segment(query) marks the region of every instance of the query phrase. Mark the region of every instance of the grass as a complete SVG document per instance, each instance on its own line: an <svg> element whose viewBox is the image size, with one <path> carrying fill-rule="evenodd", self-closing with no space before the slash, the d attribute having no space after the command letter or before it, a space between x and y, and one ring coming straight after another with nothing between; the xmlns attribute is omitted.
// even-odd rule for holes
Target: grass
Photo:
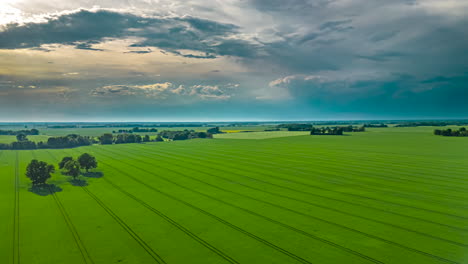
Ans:
<svg viewBox="0 0 468 264"><path fill-rule="evenodd" d="M284 132L232 133L265 140L248 140L224 138L139 144L82 147L73 149L0 152L0 236L0 263L412 263L468 263L468 188L466 160L468 145L468 138L437 137L432 135L433 128L374 128L364 133L353 133L349 136L300 136L264 138L260 135ZM74 187L67 176L56 172L48 183L54 186L52 193L31 193L28 179L24 176L27 163L34 158L54 163L64 156L77 156L85 151L97 156L100 174L80 176L81 184Z"/></svg>
<svg viewBox="0 0 468 264"><path fill-rule="evenodd" d="M17 141L16 136L8 135L0 135L0 143L7 143L5 144L11 143ZM46 142L49 137L50 136L42 135L30 135L26 137L31 141L37 142L41 141Z"/></svg>

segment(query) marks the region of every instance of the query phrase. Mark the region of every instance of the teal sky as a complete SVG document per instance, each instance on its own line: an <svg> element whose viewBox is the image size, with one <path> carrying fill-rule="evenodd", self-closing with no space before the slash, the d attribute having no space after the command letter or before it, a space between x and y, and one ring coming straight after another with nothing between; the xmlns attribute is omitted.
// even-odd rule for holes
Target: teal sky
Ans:
<svg viewBox="0 0 468 264"><path fill-rule="evenodd" d="M227 0L223 1L203 0L183 1L171 0L7 0L0 3L0 121L165 121L284 120L468 118L468 2L463 0L397 0L393 1L335 0Z"/></svg>

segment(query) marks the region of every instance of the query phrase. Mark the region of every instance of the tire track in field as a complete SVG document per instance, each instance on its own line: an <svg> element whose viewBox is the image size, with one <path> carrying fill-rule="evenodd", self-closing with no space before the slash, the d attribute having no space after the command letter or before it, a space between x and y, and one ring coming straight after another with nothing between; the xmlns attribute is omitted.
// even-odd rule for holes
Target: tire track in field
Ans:
<svg viewBox="0 0 468 264"><path fill-rule="evenodd" d="M207 242L181 225L158 210L152 207L143 201L131 194L121 188L106 178L102 179L124 194L137 202L148 209L161 217L187 235L201 244L205 247L213 252L228 262L240 264L238 262L217 248Z"/></svg>
<svg viewBox="0 0 468 264"><path fill-rule="evenodd" d="M162 191L154 187L147 184L142 181L119 169L111 166L107 163L100 161L100 163L105 164L109 167L130 178L151 190L152 190L163 195L181 203L212 218L223 224L236 230L256 240L261 243L278 251L302 263L310 264L312 263L274 244L243 229L217 216L212 214L207 211L195 206L176 197L168 193Z"/></svg>
<svg viewBox="0 0 468 264"><path fill-rule="evenodd" d="M340 162L348 164L352 167L358 168L364 168L361 166L357 166L354 162L340 161ZM216 155L220 155L225 156L232 157L234 156L223 154L219 154L219 152L228 153L233 153L225 150L217 150L217 151ZM315 159L325 160L329 163L334 160L328 158L324 158L320 156L314 156ZM254 150L249 152L253 152L265 155L273 156L274 154L273 153L256 151ZM305 165L307 164L302 161L298 161L297 159L289 159L286 161L298 163L299 164ZM379 171L383 171L385 172L386 171L382 170L382 166L367 166L371 168L378 169ZM435 185L444 188L453 188L453 186L441 185L432 183ZM428 178L436 181L440 181L437 179L432 178L434 177L426 177L422 179L426 179ZM404 171L400 171L399 170L400 174L410 175ZM402 178L404 179L392 177L394 179L405 180L409 180L406 178ZM320 165L323 167L328 168L326 169L335 168L333 167ZM287 156L291 157L291 155L286 154L282 154L283 157ZM385 174L383 180L388 180L389 176L388 178ZM426 182L422 182L418 181L418 183L429 184ZM302 158L310 158L310 154L309 156L305 156ZM444 179L440 176L437 176L442 180ZM235 158L239 158L241 157L235 156ZM397 180L393 180L394 182L398 182ZM414 178L414 175L412 175L411 174L412 178ZM210 155L214 155L211 152ZM381 178L383 177L379 177L377 178ZM446 182L448 181L444 181L442 182ZM460 184L460 182L456 183ZM394 169L393 171L390 172L394 172ZM302 170L297 170L300 171ZM358 174L353 174L356 175ZM417 177L420 178L422 177Z"/></svg>
<svg viewBox="0 0 468 264"><path fill-rule="evenodd" d="M91 192L89 191L87 187L83 186L82 189L94 200L117 222L139 245L152 257L154 261L161 264L165 264L166 262L135 232L119 217L106 205L96 196Z"/></svg>
<svg viewBox="0 0 468 264"><path fill-rule="evenodd" d="M366 161L370 161L373 163L377 163L385 165L387 163L388 163L388 158L389 154L387 153L383 153L386 155L385 159L381 158L383 157L371 159L365 159ZM345 152L350 153L350 151L348 150L340 150L339 152L337 151L331 151L323 152L323 151L316 154L331 156L330 155L331 153L335 154L338 153L343 157L349 157L349 154L344 155L341 153ZM310 154L302 152L305 149L301 149L301 151L297 152L288 152L288 154L284 154L284 153L281 155L287 156L296 157L291 154L307 155L311 155ZM414 164L409 163L405 163L400 160L398 160L398 165L404 164L407 166L399 166L402 167L414 167ZM442 181L446 181L448 179L445 177L439 176L433 173L429 174L437 177L441 179ZM262 154L273 155L273 153L269 152L253 151L253 152ZM466 182L466 178L460 177L454 177L450 176L449 178L457 179L462 180ZM427 167L422 167L418 166L418 169L427 170ZM440 169L440 167L431 167L434 169ZM267 151L271 150L275 150L271 148L267 148ZM356 155L356 152L352 152L353 155ZM411 157L414 161L414 157L409 156L407 157ZM371 166L377 168L382 168L381 167ZM226 151L222 152L229 153L231 152ZM462 171L464 172L457 172L459 173L463 173L467 171ZM320 156L317 158L321 158L324 156ZM459 168L453 168L459 170L461 169ZM440 164L445 166L445 163ZM382 162L384 159L386 162ZM327 160L331 160L329 159L324 159ZM306 156L304 157L308 157L310 156Z"/></svg>
<svg viewBox="0 0 468 264"><path fill-rule="evenodd" d="M224 201L210 195L200 192L179 184L162 176L158 175L146 170L132 165L123 161L119 161L121 162L155 176L164 179L169 182L179 187L198 194L209 198L218 202L235 208L268 221L275 224L279 225L290 230L326 244L356 256L367 260L372 262L377 263L383 264L383 262L372 258L354 250L347 248L343 246L327 240L316 236L300 229L296 228L275 220L252 211L238 206ZM135 178L129 175L121 170L101 161L101 163L105 164L110 167L130 177L135 180ZM144 185L151 189L155 190L155 188L148 185L149 184L144 183ZM107 156L112 159L112 156L104 155ZM160 190L159 192L163 194ZM198 206L197 208L201 210ZM141 181L137 181L141 183Z"/></svg>
<svg viewBox="0 0 468 264"><path fill-rule="evenodd" d="M66 211L65 208L56 194L51 188L49 185L48 188L50 194L53 198L55 203L61 214L69 230L70 231L83 259L84 263L89 264L87 263L94 264L94 262L90 256L79 235L79 234L70 217ZM32 155L34 159L37 159L36 153L32 149Z"/></svg>
<svg viewBox="0 0 468 264"><path fill-rule="evenodd" d="M245 197L252 200L263 203L294 213L328 224L374 239L409 251L448 263L457 263L457 262L423 251L405 246L401 244L370 234L339 224L317 217L297 211L285 207L266 201L261 200L251 196L242 194L222 188L217 186L197 179L170 169L165 169L183 177L187 177L220 190L238 195L238 196ZM180 187L210 198L217 201L230 206L260 217L271 222L278 224L289 229L338 248L367 259L376 263L383 263L363 254L353 250L334 243L325 239L318 237L307 232L285 224L265 216L256 213L252 211L224 201L203 193L191 189L182 185L169 181L172 183ZM160 178L165 178L140 168L137 168ZM139 161L145 164L155 165L147 162ZM127 162L122 162L129 165ZM106 164L110 167L115 168ZM136 168L135 166L131 166Z"/></svg>
<svg viewBox="0 0 468 264"><path fill-rule="evenodd" d="M367 167L358 166L355 162L343 160L340 160L341 163L348 164L348 166L353 167L358 169L365 168L367 169L370 168L385 172L394 172L394 170L383 170L382 167L383 166L367 165ZM433 174L424 174L427 175L432 175L438 178L430 177L420 177L405 172L400 170L398 174L408 175L414 178L426 179L430 179L437 182L442 182L446 183L447 179L443 178L442 176L438 176ZM384 175L381 177L376 177L386 180L390 178L394 181L398 180L411 181L406 178L396 177ZM316 159L329 162L327 163L332 163L334 160L330 158L326 158L317 155L313 157ZM270 156L274 155L273 153L257 151L253 150L252 152ZM302 161L298 161L297 159L284 159L282 160L292 161L296 163L303 164L307 164ZM454 188L453 186L436 184L434 183L431 185L439 186L443 188ZM300 156L303 158L310 158L310 154L308 155L305 153L296 153L307 156ZM282 157L290 156L289 157L297 158L290 154L284 154L283 152ZM385 163L367 159L367 161L371 161L373 163L379 163L385 165ZM431 184L431 183L424 182L411 180L412 181L419 183L427 184ZM232 152L221 150L217 152L232 153ZM329 169L335 167L325 166L321 165L321 166ZM452 182L455 184L459 184L462 182ZM319 154L323 155L324 153L322 152ZM325 154L329 155L328 153ZM340 156L343 157L343 155ZM359 173L359 171L356 172Z"/></svg>
<svg viewBox="0 0 468 264"><path fill-rule="evenodd" d="M49 186L49 191L53 198L54 198L55 202L61 213L70 231L71 232L85 263L89 263L94 264L94 262L90 256L89 253L83 243L70 217L67 213L63 205L57 196L52 190Z"/></svg>
<svg viewBox="0 0 468 264"><path fill-rule="evenodd" d="M461 231L468 231L468 229L449 225L433 221L426 219L408 215L402 214L396 212L383 210L377 207L370 206L330 197L326 196L319 195L311 192L299 190L289 187L273 183L260 179L254 178L230 171L203 165L205 167L222 171L258 182L284 189L285 189L299 193L310 195L341 202L363 207L385 212L388 213L417 220L433 224L442 226ZM338 193L349 196L355 196L364 199L384 203L392 205L402 206L402 205L389 202L384 200L380 200L365 196L348 193L313 185L310 185L309 187L330 192ZM257 173L263 175L267 174L236 168L238 170L253 173ZM178 156L183 156L181 155L165 152L166 153L170 154L171 157ZM147 151L146 152L154 155L156 152ZM199 158L197 159L203 162L207 161ZM282 180L287 182L291 180L282 179ZM198 158L190 157L190 159L196 159ZM212 163L217 163L215 162L209 161ZM445 214L443 213L437 213L440 214Z"/></svg>
<svg viewBox="0 0 468 264"><path fill-rule="evenodd" d="M374 190L396 196L412 194L415 190L419 193L434 197L440 197L453 200L452 201L442 202L436 199L432 199L433 202L446 206L448 202L452 206L467 209L467 205L451 204L454 202L456 203L465 201L467 197L455 196L431 191L421 190L413 188L404 192L398 191L388 191L389 186L384 184L380 184L374 181L384 180L399 185L404 185L404 181L412 181L419 184L433 185L448 190L460 192L459 188L449 186L406 179L404 179L397 177L375 176L371 177L364 177L354 169L351 173L348 169L345 173L356 176L352 178L326 172L321 172L322 175L331 175L334 179L339 178L343 180L347 183L351 183L359 188ZM285 169L306 174L313 173L310 171L287 167L282 167ZM334 167L319 165L320 166L327 169L327 171L333 171L338 172ZM421 195L416 195L418 196L409 198L423 201L427 201L426 197L417 197ZM323 179L326 181L329 178L317 175L315 177ZM297 160L283 159L285 161L297 163ZM232 155L220 154L216 154L219 156L233 157ZM356 177L360 177L359 184L356 184ZM248 159L236 156L236 159L248 160ZM308 165L305 163L300 161L299 166ZM354 165L348 165L357 168L362 168L362 167ZM380 166L378 169L375 167L377 171L382 171ZM314 159L319 159L323 160L323 158L314 157ZM217 152L225 152L227 151L217 150ZM461 188L464 193L466 192L464 188ZM270 165L261 165L264 167ZM207 154L205 151L201 153ZM340 161L340 163L346 163L341 161ZM141 148L145 150L145 147ZM302 178L306 180L308 178Z"/></svg>
<svg viewBox="0 0 468 264"><path fill-rule="evenodd" d="M374 159L365 159L365 161L370 161L374 163L386 164L388 162L388 158L395 156L396 153L378 152L377 156L373 155ZM414 163L410 163L403 161L406 159L411 157L412 161L418 162L422 161L426 162L426 159L422 159L418 157L407 155L397 154L401 157L398 161L398 165L401 167L414 167ZM438 160L432 160L430 164L436 164L436 166L425 166L423 167L419 166L416 168L425 170L432 169L440 169L440 166L447 166L447 160L442 161ZM356 151L351 151L344 149L340 149L334 151L320 152L320 154L324 154L328 155L331 153L340 153L342 157L346 157L350 155L349 154L356 155ZM455 170L457 175L464 175L467 171L459 167L450 166L449 168ZM466 178L462 177L455 177L451 176L448 178L461 180L466 181ZM297 152L293 152L293 154L302 154L307 155L307 153L301 152L305 149L301 149L301 151ZM457 162L451 165L457 164L457 166L464 165ZM441 176L434 174L430 174L439 177ZM371 153L375 155L375 150ZM366 153L364 152L359 152L359 154ZM266 150L272 150L270 147ZM343 155L343 152L348 153ZM401 166L402 163L405 166ZM441 177L443 181L445 179ZM270 152L266 154L271 154ZM452 163L455 161L451 161Z"/></svg>
<svg viewBox="0 0 468 264"><path fill-rule="evenodd" d="M157 263L164 264L166 263L145 241L139 237L137 233L136 233L119 217L108 207L96 196L91 192L84 186L80 187L95 201L127 232ZM53 159L57 161L57 160L53 154L48 151L46 151Z"/></svg>
<svg viewBox="0 0 468 264"><path fill-rule="evenodd" d="M14 205L13 229L13 249L12 247L13 255L13 264L19 264L20 262L20 228L19 224L20 212L20 206L19 185L20 185L19 180L19 156L18 151L15 151L16 156L15 165L15 173L14 186L15 190Z"/></svg>
<svg viewBox="0 0 468 264"><path fill-rule="evenodd" d="M412 233L427 237L438 240L455 245L464 247L468 248L468 244L461 243L454 241L442 238L425 233L414 230L389 223L378 220L373 219L363 216L356 214L346 212L338 209L332 208L308 201L299 199L292 197L287 196L279 193L273 192L250 186L240 182L236 183L247 188L260 192L267 193L274 196L277 196L292 200L303 203L320 208L340 213L346 215L351 216L373 222L385 225ZM184 174L168 168L164 166L164 170L165 169L181 176L189 178L193 180L210 186L225 191L239 195L248 197L248 195L240 194L227 189L223 188L217 186L198 179ZM179 167L185 168L190 170L221 179L226 182L230 182L232 181L228 178L213 174L202 170L198 170L191 167L184 166L180 164L175 164ZM202 167L206 167L204 165L198 164L188 161L189 162ZM293 210L291 211L299 214L304 215L303 213ZM271 205L271 203L260 200L256 200L262 202L267 203ZM275 207L279 206L281 208L286 209L281 206L274 204ZM251 197L252 200L257 198ZM168 161L173 164L175 163Z"/></svg>
<svg viewBox="0 0 468 264"><path fill-rule="evenodd" d="M350 196L360 197L360 198L369 200L378 201L384 203L396 205L402 207L406 207L410 208L429 212L448 216L464 220L468 220L468 217L442 212L435 210L425 208L421 208L416 206L387 201L385 200L369 197L361 195L344 192L333 190L328 189L323 187L316 186L311 184L290 179L285 179L285 178L255 171L254 173L268 177L280 180L286 182L293 183L311 188L316 188L328 191L339 193ZM237 170L243 170L234 166L230 166L225 164L222 164L223 167L228 167L233 168ZM205 160L198 158L190 156L190 159L195 159L203 161ZM250 178L258 181L262 181L254 178ZM220 163L216 162L210 161L212 163ZM366 188L369 189L372 191L372 188ZM230 172L234 175L235 173ZM173 155L175 154L170 154Z"/></svg>

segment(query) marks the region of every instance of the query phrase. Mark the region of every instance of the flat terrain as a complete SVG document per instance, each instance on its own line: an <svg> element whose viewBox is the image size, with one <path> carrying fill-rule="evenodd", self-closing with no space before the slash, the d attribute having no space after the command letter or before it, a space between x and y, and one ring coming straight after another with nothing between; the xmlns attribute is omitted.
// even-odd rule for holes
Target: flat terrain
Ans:
<svg viewBox="0 0 468 264"><path fill-rule="evenodd" d="M296 136L265 138L266 132L237 134L262 139L250 140L223 138L139 144L82 147L73 149L21 151L0 151L0 263L48 264L53 263L257 263L315 263L319 264L354 263L422 263L468 263L468 138L432 136L432 128L376 128L362 133L349 133L345 136ZM73 186L67 177L57 172L49 182L54 185L47 192L32 192L25 171L27 163L34 158L56 164L64 156L77 156L85 151L95 155L99 163L98 172L87 177L81 176L82 186Z"/></svg>

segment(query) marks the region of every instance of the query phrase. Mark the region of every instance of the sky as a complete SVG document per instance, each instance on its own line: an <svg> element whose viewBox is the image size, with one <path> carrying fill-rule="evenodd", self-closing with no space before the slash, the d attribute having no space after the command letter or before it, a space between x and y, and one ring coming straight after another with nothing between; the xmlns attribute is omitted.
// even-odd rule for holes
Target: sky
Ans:
<svg viewBox="0 0 468 264"><path fill-rule="evenodd" d="M468 118L468 1L464 0L189 0L1 0L0 5L0 121L233 121L256 120L307 120Z"/></svg>

